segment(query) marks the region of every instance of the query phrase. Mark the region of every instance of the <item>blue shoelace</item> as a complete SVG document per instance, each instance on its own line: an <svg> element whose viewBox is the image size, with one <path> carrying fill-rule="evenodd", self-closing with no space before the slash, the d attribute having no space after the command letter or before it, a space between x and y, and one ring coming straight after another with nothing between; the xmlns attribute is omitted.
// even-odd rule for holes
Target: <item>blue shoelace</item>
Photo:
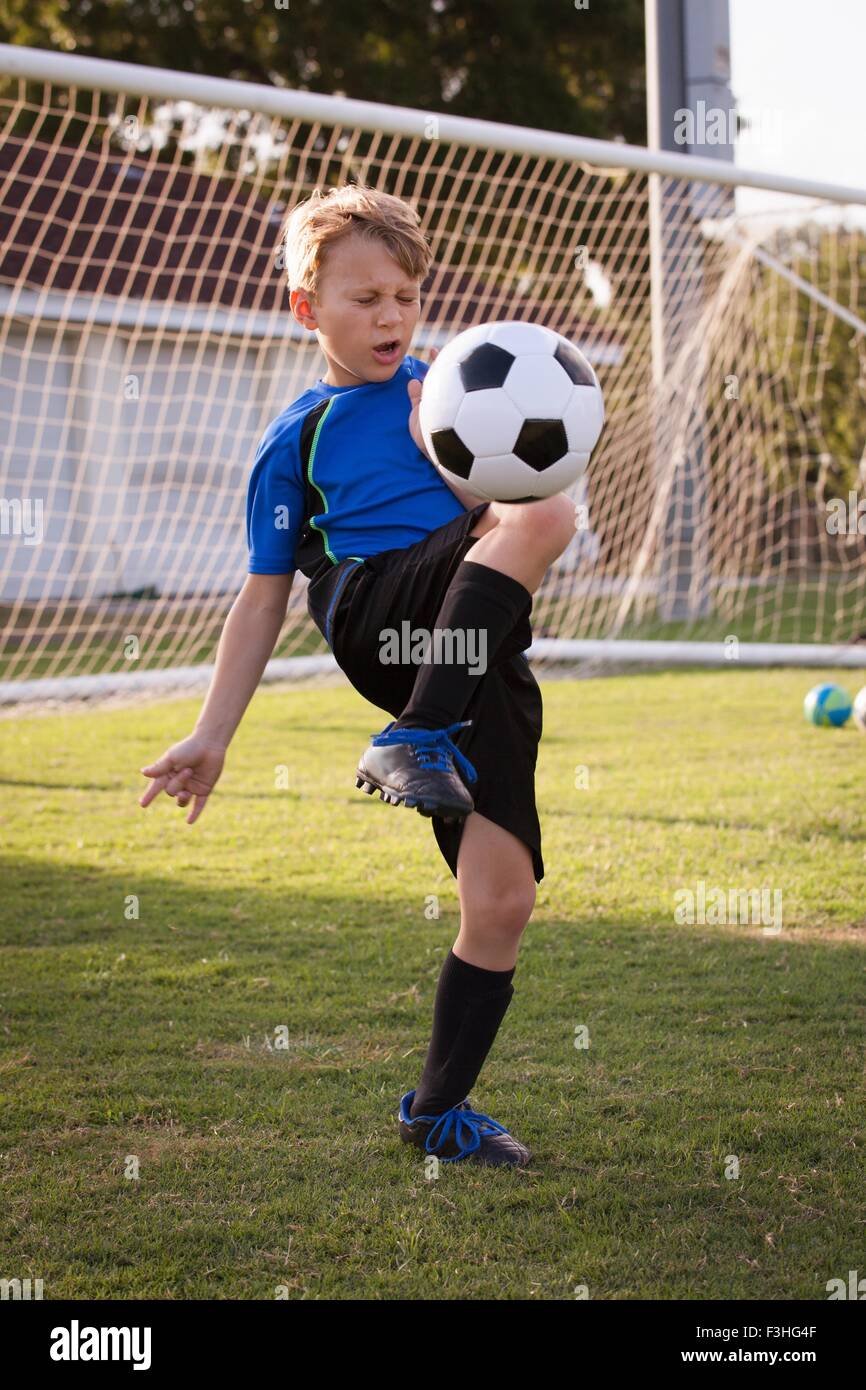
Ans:
<svg viewBox="0 0 866 1390"><path fill-rule="evenodd" d="M442 1156L441 1162L458 1161L479 1149L483 1134L510 1134L506 1128L485 1114L473 1111L466 1100L451 1108L438 1117L416 1115L415 1120L427 1120L436 1118L436 1122L428 1133L425 1147L428 1152L432 1152L445 1143L453 1129L453 1137L460 1151L456 1156Z"/></svg>
<svg viewBox="0 0 866 1390"><path fill-rule="evenodd" d="M448 758L452 757L468 779L474 783L477 779L477 772L473 766L448 737L451 733L470 725L473 721L467 720L441 729L431 730L411 728L394 728L394 720L380 733L371 735L372 743L376 746L400 744L412 744L417 750L418 761L421 766L444 771L449 771Z"/></svg>

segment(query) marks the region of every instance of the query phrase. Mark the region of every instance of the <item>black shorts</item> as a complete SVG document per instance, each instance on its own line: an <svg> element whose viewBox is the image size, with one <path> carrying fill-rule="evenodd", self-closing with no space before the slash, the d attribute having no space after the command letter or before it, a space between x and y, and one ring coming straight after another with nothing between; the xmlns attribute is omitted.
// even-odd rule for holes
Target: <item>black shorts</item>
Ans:
<svg viewBox="0 0 866 1390"><path fill-rule="evenodd" d="M313 576L308 589L307 610L354 688L368 701L397 718L408 703L418 670L417 665L381 663L382 628L399 629L403 620L431 632L452 577L476 539L468 534L489 504L481 503L409 547L386 550L361 561L349 557ZM462 717L474 722L451 737L479 775L469 788L478 812L524 841L531 851L536 882L544 875L539 821L535 801L535 768L542 731L542 694L523 652L532 644L531 603L482 676ZM463 821L447 824L439 817L431 818L437 843L455 878Z"/></svg>

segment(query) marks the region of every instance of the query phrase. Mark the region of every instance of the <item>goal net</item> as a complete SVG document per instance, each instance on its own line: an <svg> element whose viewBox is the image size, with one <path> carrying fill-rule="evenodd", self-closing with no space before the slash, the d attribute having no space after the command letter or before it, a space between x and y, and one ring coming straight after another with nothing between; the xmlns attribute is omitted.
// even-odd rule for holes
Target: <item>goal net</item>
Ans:
<svg viewBox="0 0 866 1390"><path fill-rule="evenodd" d="M775 181L779 204L760 217L743 214L728 170L681 156L431 114L29 50L1 48L0 91L0 438L0 702L29 694L136 688L151 678L195 682L212 659L224 619L245 577L244 497L255 448L266 425L322 372L319 348L290 315L279 236L289 210L314 189L356 179L384 188L416 205L435 254L412 352L422 357L471 324L505 318L541 321L576 343L596 367L606 398L607 426L585 478L573 488L576 536L535 597L533 659L544 669L587 655L681 651L694 661L794 643L803 659L833 643L841 661L859 662L866 639L866 502L859 502L866 469L866 194ZM272 673L325 672L333 662L306 611L306 579L298 572Z"/></svg>

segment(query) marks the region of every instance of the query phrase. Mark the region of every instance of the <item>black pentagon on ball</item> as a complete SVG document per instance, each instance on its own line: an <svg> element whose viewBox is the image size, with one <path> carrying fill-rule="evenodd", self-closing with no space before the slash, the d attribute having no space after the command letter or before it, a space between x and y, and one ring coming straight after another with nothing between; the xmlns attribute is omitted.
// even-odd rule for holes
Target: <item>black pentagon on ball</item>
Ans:
<svg viewBox="0 0 866 1390"><path fill-rule="evenodd" d="M473 349L460 364L459 369L462 384L466 392L501 387L515 359L513 354L502 348L491 343L485 343Z"/></svg>
<svg viewBox="0 0 866 1390"><path fill-rule="evenodd" d="M565 427L561 420L541 419L526 419L523 424L512 452L529 466L539 472L553 465L567 453L568 445Z"/></svg>
<svg viewBox="0 0 866 1390"><path fill-rule="evenodd" d="M431 438L435 457L440 466L467 480L475 458L452 427L432 431Z"/></svg>
<svg viewBox="0 0 866 1390"><path fill-rule="evenodd" d="M588 366L579 354L567 344L559 343L553 357L564 369L574 384L581 385L594 386L595 382Z"/></svg>

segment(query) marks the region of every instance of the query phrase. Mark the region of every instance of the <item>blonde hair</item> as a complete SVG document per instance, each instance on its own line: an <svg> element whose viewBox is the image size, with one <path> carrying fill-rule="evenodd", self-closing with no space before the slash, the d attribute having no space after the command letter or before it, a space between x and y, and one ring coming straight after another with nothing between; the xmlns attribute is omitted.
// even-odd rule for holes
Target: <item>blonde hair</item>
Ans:
<svg viewBox="0 0 866 1390"><path fill-rule="evenodd" d="M420 220L414 207L397 197L365 185L353 183L332 188L324 194L317 187L308 199L295 207L287 219L281 236L289 289L305 288L312 299L317 299L328 248L353 233L382 242L409 278L423 281L432 266L433 254L420 228Z"/></svg>

